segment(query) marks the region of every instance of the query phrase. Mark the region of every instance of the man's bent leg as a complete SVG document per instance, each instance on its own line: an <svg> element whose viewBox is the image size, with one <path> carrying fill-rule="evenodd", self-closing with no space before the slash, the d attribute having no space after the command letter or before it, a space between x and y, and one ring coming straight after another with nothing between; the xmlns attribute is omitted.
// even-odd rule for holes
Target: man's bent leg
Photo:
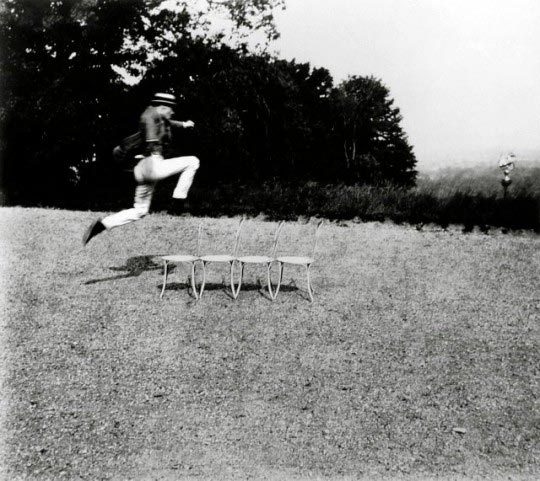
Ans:
<svg viewBox="0 0 540 481"><path fill-rule="evenodd" d="M192 184L195 174L199 167L199 158L192 156L187 158L189 163L189 164L186 168L181 174L178 181L174 191L173 192L173 198L180 199L186 199L188 195L189 190Z"/></svg>
<svg viewBox="0 0 540 481"><path fill-rule="evenodd" d="M103 218L101 221L107 230L123 225L139 220L149 212L152 196L154 189L154 184L150 183L146 183L137 185L135 192L134 208L127 209Z"/></svg>
<svg viewBox="0 0 540 481"><path fill-rule="evenodd" d="M164 179L176 174L181 173L177 184L173 193L173 197L179 199L186 199L194 177L196 172L199 167L199 159L194 156L184 156L168 159L164 159L153 164L155 177L160 179Z"/></svg>

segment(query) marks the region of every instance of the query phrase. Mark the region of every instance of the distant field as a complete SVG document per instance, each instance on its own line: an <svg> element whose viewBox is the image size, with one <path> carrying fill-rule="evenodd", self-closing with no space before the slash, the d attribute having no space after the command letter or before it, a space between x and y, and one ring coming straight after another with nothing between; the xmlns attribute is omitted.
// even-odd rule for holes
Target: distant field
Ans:
<svg viewBox="0 0 540 481"><path fill-rule="evenodd" d="M187 269L174 271L163 301L159 299L162 280L159 256L194 249L197 224L204 223L203 251L222 251L229 245L239 218L177 217L154 213L138 223L103 234L83 250L80 241L83 230L97 214L89 212L0 207L1 328L0 349L3 425L0 446L4 449L0 480L78 479L151 480L330 479L334 480L425 479L535 480L540 478L539 368L540 364L540 241L537 234L461 233L461 229L415 228L387 223L327 222L321 233L317 265L313 268L316 302L308 302L301 270L285 272L285 286L274 303L265 295L263 270L247 269L245 288L234 302L223 285L228 270L213 266L204 299L197 303L185 289ZM301 253L309 249L316 220L285 223L281 253ZM242 252L267 252L276 224L258 219L247 221Z"/></svg>
<svg viewBox="0 0 540 481"><path fill-rule="evenodd" d="M441 197L451 195L458 192L464 194L491 196L501 196L503 190L500 182L503 176L501 170L495 167L478 166L473 168L448 168L433 172L419 175L418 186L418 191L432 192ZM512 182L508 190L509 196L528 196L540 199L540 161L534 162L530 161L526 163L517 163L517 167L510 174Z"/></svg>

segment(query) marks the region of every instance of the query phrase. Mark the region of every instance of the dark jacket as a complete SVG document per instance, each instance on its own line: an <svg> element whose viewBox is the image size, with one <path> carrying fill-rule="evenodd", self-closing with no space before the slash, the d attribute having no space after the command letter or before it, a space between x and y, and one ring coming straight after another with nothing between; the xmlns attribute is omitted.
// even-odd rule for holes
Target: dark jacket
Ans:
<svg viewBox="0 0 540 481"><path fill-rule="evenodd" d="M150 106L141 114L138 132L123 139L119 146L115 147L113 154L117 161L131 160L136 155L145 155L158 154L163 155L163 151L169 144L172 138L171 131L171 127L182 127L183 123L178 121L168 119L159 114L157 110L154 106Z"/></svg>

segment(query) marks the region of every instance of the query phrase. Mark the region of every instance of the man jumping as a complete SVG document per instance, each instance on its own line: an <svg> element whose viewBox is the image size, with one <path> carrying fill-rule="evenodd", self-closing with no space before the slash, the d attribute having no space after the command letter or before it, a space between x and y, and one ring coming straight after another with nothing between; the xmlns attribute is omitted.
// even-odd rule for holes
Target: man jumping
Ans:
<svg viewBox="0 0 540 481"><path fill-rule="evenodd" d="M135 150L140 143L145 155L137 164L134 169L134 176L137 183L133 207L94 221L87 229L83 237L83 245L87 244L92 238L106 230L139 220L149 212L155 184L159 181L177 174L181 174L172 196L176 199L186 199L195 174L199 166L199 159L194 156L187 156L164 159L163 150L171 138L171 127L191 128L195 124L190 120L182 122L171 119L176 102L174 95L163 93L156 93L152 100L151 104L143 113L140 118L140 132L125 139L124 143L114 149L114 155L118 157L129 155L129 150Z"/></svg>

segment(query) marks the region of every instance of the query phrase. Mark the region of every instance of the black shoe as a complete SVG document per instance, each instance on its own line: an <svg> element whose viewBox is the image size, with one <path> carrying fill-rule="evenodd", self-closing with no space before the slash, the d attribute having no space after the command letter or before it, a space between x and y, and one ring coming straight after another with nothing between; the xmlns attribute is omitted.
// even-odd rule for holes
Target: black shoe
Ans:
<svg viewBox="0 0 540 481"><path fill-rule="evenodd" d="M96 236L102 232L106 229L100 219L99 219L97 220L96 220L88 227L83 236L83 245L85 246L92 238Z"/></svg>

